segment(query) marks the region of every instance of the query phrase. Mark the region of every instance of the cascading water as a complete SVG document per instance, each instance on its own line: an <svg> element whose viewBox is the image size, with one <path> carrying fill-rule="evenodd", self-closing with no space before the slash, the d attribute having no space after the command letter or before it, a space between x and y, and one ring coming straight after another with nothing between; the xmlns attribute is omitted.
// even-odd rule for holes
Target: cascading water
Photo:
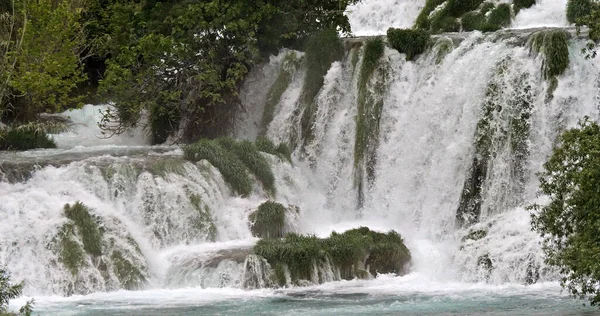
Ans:
<svg viewBox="0 0 600 316"><path fill-rule="evenodd" d="M287 230L322 236L363 225L382 231L393 229L401 233L413 256L409 275L402 277L380 276L376 279L310 287L306 291L343 292L354 286L375 293L419 292L432 288L441 293L492 292L499 286L527 292L522 285L557 280L557 273L544 264L537 234L530 231L529 214L524 207L538 201L536 172L540 171L560 130L571 127L585 115L597 120L600 114L600 65L598 60L586 60L580 51L586 42L569 29L569 49L570 65L555 85L542 76L542 57L533 54L526 42L532 31L503 31L485 35L478 32L436 36L433 47L413 61L387 46L361 92L361 70L365 54L365 39L346 40L344 57L331 65L316 99L310 141L298 142L302 136L303 84L307 70L302 63L304 53L285 50L251 73L241 93L244 110L235 137L253 140L258 136L298 144L291 163L265 153L276 177L277 202L300 207L296 217L286 224ZM74 124L70 132L54 135L60 149L0 154L0 261L8 266L15 280L27 280L25 291L29 296L91 294L90 300L119 300L108 294L95 293L123 289L144 289L181 291L197 301L280 295L263 289L270 286L268 262L250 253L256 240L251 234L248 215L268 198L257 181L249 198L235 196L217 169L205 160L195 163L185 161L180 146L147 146L141 131L97 142L99 113L104 107L86 106L83 110L68 113ZM357 34L381 34L388 26L410 27L424 1L368 1L351 7L350 19ZM78 222L67 215L64 204L72 205L80 200L99 229L102 253L89 253ZM358 104L361 93L367 94L366 108L380 106L381 111L366 120L378 124L364 137L371 143L358 165L356 152ZM542 1L518 14L516 27L547 25L548 18L563 26L567 23L551 18L564 1ZM313 272L327 282L341 279L328 261ZM230 292L202 292L204 299L179 288L223 288ZM81 251L76 270L66 261L65 251ZM371 16L383 6L399 6L383 18ZM53 312L51 302L41 307ZM132 302L141 298L131 293ZM300 289L289 289L290 296Z"/></svg>

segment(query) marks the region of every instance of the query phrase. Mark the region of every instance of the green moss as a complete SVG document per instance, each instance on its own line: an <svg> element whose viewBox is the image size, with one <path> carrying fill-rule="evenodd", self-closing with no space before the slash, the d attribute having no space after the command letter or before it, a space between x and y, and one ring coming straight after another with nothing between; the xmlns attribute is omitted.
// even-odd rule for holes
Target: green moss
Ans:
<svg viewBox="0 0 600 316"><path fill-rule="evenodd" d="M252 183L244 163L233 153L223 148L215 140L201 140L193 144L189 145L184 148L184 158L194 162L205 159L220 171L224 179L236 193L242 196L248 196L252 191Z"/></svg>
<svg viewBox="0 0 600 316"><path fill-rule="evenodd" d="M479 12L484 15L495 8L495 4L491 2L486 2L482 3L479 9Z"/></svg>
<svg viewBox="0 0 600 316"><path fill-rule="evenodd" d="M341 60L344 53L343 44L336 30L332 29L324 29L309 39L307 43L305 57L306 75L304 81L303 91L301 97L301 104L305 107L301 117L302 135L305 143L311 141L313 137L312 130L314 122L314 116L317 110L317 106L315 99L323 85L325 76L330 68L333 62Z"/></svg>
<svg viewBox="0 0 600 316"><path fill-rule="evenodd" d="M486 23L487 23L485 15L481 13L475 12L469 12L464 14L461 18L461 22L463 30L464 31L470 31L479 30L483 29Z"/></svg>
<svg viewBox="0 0 600 316"><path fill-rule="evenodd" d="M485 0L448 0L444 11L446 11L449 16L455 17L459 17L465 13L471 11L476 10Z"/></svg>
<svg viewBox="0 0 600 316"><path fill-rule="evenodd" d="M472 240L474 241L479 240L486 237L488 232L487 231L486 229L476 229L478 230L473 230L469 231L469 233L462 238L462 241Z"/></svg>
<svg viewBox="0 0 600 316"><path fill-rule="evenodd" d="M343 279L350 279L356 277L368 277L360 270L366 263L369 267L369 272L374 275L378 273L399 273L403 272L404 265L410 261L410 253L404 245L401 236L393 231L386 234L372 231L365 227L361 227L341 234L333 232L328 239L320 239L314 236L303 236L295 234L289 234L283 239L261 239L254 248L254 253L263 257L273 266L287 266L290 270L293 282L300 280L311 280L314 265L329 260L339 269Z"/></svg>
<svg viewBox="0 0 600 316"><path fill-rule="evenodd" d="M146 278L140 269L135 266L132 262L124 257L121 252L117 251L113 251L111 257L113 264L115 274L119 280L123 288L130 290L135 290L140 288L140 286L146 282Z"/></svg>
<svg viewBox="0 0 600 316"><path fill-rule="evenodd" d="M56 145L52 139L43 131L24 128L12 128L7 131L0 131L0 150L26 150L40 148L56 148Z"/></svg>
<svg viewBox="0 0 600 316"><path fill-rule="evenodd" d="M390 28L387 32L387 40L391 47L402 53L406 54L406 60L413 60L418 55L425 51L429 42L430 36L428 32L421 30L399 29Z"/></svg>
<svg viewBox="0 0 600 316"><path fill-rule="evenodd" d="M293 75L299 64L298 59L295 52L290 52L285 57L275 82L269 91L266 102L261 123L261 127L259 131L259 136L265 136L269 125L273 119L276 107L281 100L281 98L289 86L292 81Z"/></svg>
<svg viewBox="0 0 600 316"><path fill-rule="evenodd" d="M278 156L281 158L286 160L291 163L291 151L288 145L284 143L280 143L277 147L270 139L263 137L258 137L255 143L257 150L274 155Z"/></svg>
<svg viewBox="0 0 600 316"><path fill-rule="evenodd" d="M270 165L266 158L262 155L260 153L252 142L246 140L240 141L236 141L230 138L219 138L217 141L222 147L236 155L237 157L262 184L266 192L272 196L276 195L275 178Z"/></svg>
<svg viewBox="0 0 600 316"><path fill-rule="evenodd" d="M521 9L529 8L535 4L536 2L536 0L513 0L513 7L515 12L515 16Z"/></svg>
<svg viewBox="0 0 600 316"><path fill-rule="evenodd" d="M454 49L454 45L451 39L446 37L443 37L439 39L438 40L434 46L433 50L434 50L436 58L436 64L440 64L449 53Z"/></svg>
<svg viewBox="0 0 600 316"><path fill-rule="evenodd" d="M75 233L73 224L68 223L64 225L60 230L58 235L58 239L60 251L59 259L71 273L74 276L78 274L79 269L84 263L84 259L85 253L82 247L78 241Z"/></svg>
<svg viewBox="0 0 600 316"><path fill-rule="evenodd" d="M437 12L431 17L430 26L429 30L433 33L452 32L458 32L460 29L460 24L456 17L446 15L448 11L442 10Z"/></svg>
<svg viewBox="0 0 600 316"><path fill-rule="evenodd" d="M423 8L420 12L416 20L415 25L416 28L421 29L428 30L430 27L430 21L429 21L431 13L440 5L446 1L444 0L427 0L424 7Z"/></svg>
<svg viewBox="0 0 600 316"><path fill-rule="evenodd" d="M167 176L167 174L172 173L181 175L185 174L185 162L180 159L174 158L163 158L165 159L160 159L152 161L147 167L153 174L163 177Z"/></svg>
<svg viewBox="0 0 600 316"><path fill-rule="evenodd" d="M261 238L282 238L284 234L285 216L286 209L282 204L271 201L268 201L261 204L256 211L250 214L249 218L251 231L253 236Z"/></svg>
<svg viewBox="0 0 600 316"><path fill-rule="evenodd" d="M198 216L194 222L194 226L198 232L202 233L206 233L208 241L214 242L216 238L216 227L212 219L210 208L206 204L203 208L201 199L198 194L191 194L188 192L189 199L192 206L197 212Z"/></svg>
<svg viewBox="0 0 600 316"><path fill-rule="evenodd" d="M529 44L531 52L543 55L542 70L542 74L545 79L550 79L563 73L568 66L570 61L569 58L568 41L566 32L561 30L550 30L534 33L529 40Z"/></svg>
<svg viewBox="0 0 600 316"><path fill-rule="evenodd" d="M503 27L508 27L510 24L512 16L511 15L510 4L502 3L493 9L489 14L488 19L488 23L493 26L498 28Z"/></svg>
<svg viewBox="0 0 600 316"><path fill-rule="evenodd" d="M379 96L374 96L369 92L368 87L369 82L379 64L379 61L383 55L385 46L383 42L379 37L366 42L358 83L358 92L356 124L354 159L355 179L356 183L361 183L363 173L360 169L364 166L365 159L367 162L367 169L370 162L373 164L378 143L379 125L383 105L383 101L375 97L380 97L384 93L380 87ZM374 177L374 173L369 173L372 176L371 181ZM374 170L374 164L369 168Z"/></svg>
<svg viewBox="0 0 600 316"><path fill-rule="evenodd" d="M274 272L274 283L280 286L281 287L283 287L287 284L287 280L285 272L285 268L283 264L279 263L275 265Z"/></svg>
<svg viewBox="0 0 600 316"><path fill-rule="evenodd" d="M67 203L64 207L64 212L67 218L73 221L82 239L84 250L89 254L96 256L102 255L102 242L101 244L102 237L97 224L89 213L89 209L82 202L77 202L72 206Z"/></svg>
<svg viewBox="0 0 600 316"><path fill-rule="evenodd" d="M593 4L592 0L569 0L567 4L566 16L569 23L580 24L582 18L589 16L593 8Z"/></svg>

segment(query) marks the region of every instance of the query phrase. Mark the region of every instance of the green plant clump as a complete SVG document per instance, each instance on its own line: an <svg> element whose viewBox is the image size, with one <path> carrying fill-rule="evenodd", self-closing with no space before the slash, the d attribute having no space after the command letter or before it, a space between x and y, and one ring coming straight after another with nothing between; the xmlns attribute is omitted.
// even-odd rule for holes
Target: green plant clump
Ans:
<svg viewBox="0 0 600 316"><path fill-rule="evenodd" d="M383 273L402 273L405 264L409 262L411 257L409 251L405 246L400 235L393 231L386 234L372 231L365 227L361 227L339 234L334 232L327 239L320 239L314 236L303 236L295 234L288 234L282 239L261 239L253 249L254 253L265 258L272 266L283 265L288 267L293 281L304 280L311 280L315 264L329 260L340 270L342 279L350 279L357 277L365 277L358 268L368 265L370 274Z"/></svg>
<svg viewBox="0 0 600 316"><path fill-rule="evenodd" d="M250 226L253 236L261 238L282 238L284 235L285 218L286 208L282 204L271 201L268 201L261 204L256 211L250 214L249 219L251 224Z"/></svg>
<svg viewBox="0 0 600 316"><path fill-rule="evenodd" d="M73 224L67 222L61 229L58 235L60 248L60 260L64 265L71 273L73 275L77 275L80 267L83 265L84 261L85 252L81 245L77 241L74 229Z"/></svg>
<svg viewBox="0 0 600 316"><path fill-rule="evenodd" d="M16 127L7 131L0 131L0 150L26 150L40 148L56 148L56 145L52 138L47 135L44 131L30 129L20 128Z"/></svg>
<svg viewBox="0 0 600 316"><path fill-rule="evenodd" d="M257 179L261 182L264 188L270 195L274 196L276 193L275 178L270 165L266 158L262 155L260 153L252 142L246 140L238 141L228 138L221 138L217 140L220 146L235 154L238 158L247 167L249 171L255 175Z"/></svg>
<svg viewBox="0 0 600 316"><path fill-rule="evenodd" d="M274 155L286 160L291 163L292 162L291 157L292 152L288 145L284 143L280 143L277 147L271 140L265 137L258 137L255 143L256 146L259 151Z"/></svg>
<svg viewBox="0 0 600 316"><path fill-rule="evenodd" d="M418 55L425 51L429 42L430 36L428 32L422 30L400 29L390 28L387 32L387 39L390 46L401 53L405 53L407 61L413 60Z"/></svg>
<svg viewBox="0 0 600 316"><path fill-rule="evenodd" d="M89 208L80 202L76 202L73 206L67 203L64 207L64 212L67 218L73 221L82 239L84 250L91 255L98 256L102 255L102 246L101 242L102 238L98 226L92 217L89 212Z"/></svg>
<svg viewBox="0 0 600 316"><path fill-rule="evenodd" d="M419 29L429 29L430 25L430 20L429 22L430 15L437 7L445 2L445 0L427 0L424 7L423 8L420 12L417 18L415 23L415 27Z"/></svg>
<svg viewBox="0 0 600 316"><path fill-rule="evenodd" d="M542 72L544 79L551 79L562 74L568 66L570 61L569 56L568 41L566 32L561 30L551 30L547 31L541 31L533 34L529 41L530 49L533 53L543 55Z"/></svg>
<svg viewBox="0 0 600 316"><path fill-rule="evenodd" d="M220 146L218 142L213 140L201 140L197 142L189 145L184 148L184 155L185 159L195 162L205 159L218 169L222 175L224 179L236 193L244 197L249 195L252 191L252 183L244 163L233 153Z"/></svg>
<svg viewBox="0 0 600 316"><path fill-rule="evenodd" d="M301 102L305 107L301 118L302 134L305 142L312 140L312 126L314 122L314 116L317 110L317 106L315 99L323 85L325 76L330 68L332 63L342 59L344 52L343 44L336 30L334 29L324 29L309 39L306 46L305 63L307 69L301 98Z"/></svg>
<svg viewBox="0 0 600 316"><path fill-rule="evenodd" d="M590 15L593 7L593 3L592 0L569 0L567 4L566 16L569 23L573 23L577 24L581 23L584 18Z"/></svg>

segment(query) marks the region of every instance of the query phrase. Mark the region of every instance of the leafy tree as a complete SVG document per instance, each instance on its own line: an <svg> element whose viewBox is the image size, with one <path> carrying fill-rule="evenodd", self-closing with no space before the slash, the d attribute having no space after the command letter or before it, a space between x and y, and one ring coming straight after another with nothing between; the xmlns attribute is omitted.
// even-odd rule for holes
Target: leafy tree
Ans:
<svg viewBox="0 0 600 316"><path fill-rule="evenodd" d="M4 267L0 267L0 315L15 315L8 312L8 304L10 300L17 298L22 294L23 283L16 284L12 284L10 280L10 276L8 272ZM32 305L34 300L27 302L25 306L21 307L19 311L19 315L26 315L28 316L32 314L33 310Z"/></svg>
<svg viewBox="0 0 600 316"><path fill-rule="evenodd" d="M337 27L343 31L349 32L349 23L343 12L348 4L358 0L298 1L268 0L247 1L243 0L226 1L222 0L200 1L195 0L163 1L142 0L138 1L117 1L107 6L107 14L100 14L93 24L96 29L107 30L109 40L105 46L109 58L105 77L101 84L101 91L115 103L114 110L106 113L102 127L109 132L119 133L139 123L143 113L149 114L149 123L154 143L164 142L168 136L183 128L182 140L191 141L201 137L214 137L223 135L233 123L234 114L238 107L237 90L251 67L261 56L260 52L269 53L285 45L301 42L315 31L325 27Z"/></svg>
<svg viewBox="0 0 600 316"><path fill-rule="evenodd" d="M533 228L543 236L543 248L549 264L558 267L563 275L562 284L574 296L580 298L589 297L591 305L600 305L600 140L600 125L586 118L579 122L578 128L567 130L560 136L551 156L544 166L544 170L540 176L540 184L541 192L550 198L550 202L545 205L534 205L529 208L533 210L532 220Z"/></svg>
<svg viewBox="0 0 600 316"><path fill-rule="evenodd" d="M35 119L39 113L61 111L68 107L79 105L81 97L75 94L76 86L85 80L80 68L81 54L85 46L82 24L79 17L84 5L78 1L60 0L14 0L4 4L9 10L0 13L0 116L21 121L29 121Z"/></svg>

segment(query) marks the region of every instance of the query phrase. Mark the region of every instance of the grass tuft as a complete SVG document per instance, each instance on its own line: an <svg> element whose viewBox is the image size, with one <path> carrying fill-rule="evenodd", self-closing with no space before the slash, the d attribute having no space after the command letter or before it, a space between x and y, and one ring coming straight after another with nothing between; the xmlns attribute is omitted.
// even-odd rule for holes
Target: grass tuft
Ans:
<svg viewBox="0 0 600 316"><path fill-rule="evenodd" d="M285 216L286 209L282 204L271 201L268 201L261 204L256 211L250 214L249 219L251 223L250 227L253 236L261 238L281 238L284 236Z"/></svg>
<svg viewBox="0 0 600 316"><path fill-rule="evenodd" d="M387 40L391 47L402 53L406 54L406 60L413 60L418 55L425 51L429 42L430 36L428 32L422 30L400 29L390 28L387 32Z"/></svg>

